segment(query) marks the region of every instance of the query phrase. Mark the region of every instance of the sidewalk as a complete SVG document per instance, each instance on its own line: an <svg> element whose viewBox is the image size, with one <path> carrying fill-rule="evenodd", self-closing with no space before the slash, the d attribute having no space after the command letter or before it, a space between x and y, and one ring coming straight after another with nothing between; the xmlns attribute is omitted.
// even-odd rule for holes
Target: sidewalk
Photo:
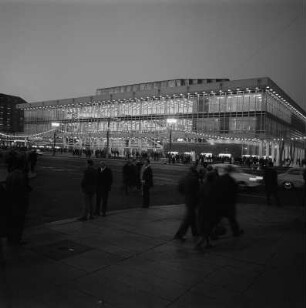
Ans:
<svg viewBox="0 0 306 308"><path fill-rule="evenodd" d="M305 307L305 224L304 209L295 207L279 208L256 205L239 205L238 207L238 219L245 231L243 237L233 238L228 234L216 242L214 248L201 252L195 251L193 240L189 233L186 243L177 242L172 239L184 212L184 206L165 206L146 209L141 208L108 213L108 217L82 222L74 220L61 221L26 230L25 239L29 243L16 251L4 249L6 263L0 269L0 307L40 307L217 307Z"/></svg>

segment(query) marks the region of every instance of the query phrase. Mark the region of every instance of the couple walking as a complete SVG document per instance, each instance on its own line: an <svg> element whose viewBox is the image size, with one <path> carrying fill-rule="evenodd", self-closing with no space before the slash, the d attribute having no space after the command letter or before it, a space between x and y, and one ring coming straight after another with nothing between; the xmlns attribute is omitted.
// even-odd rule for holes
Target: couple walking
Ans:
<svg viewBox="0 0 306 308"><path fill-rule="evenodd" d="M223 218L228 218L233 236L240 236L243 232L236 219L236 201L238 188L237 184L231 175L232 170L231 165L227 166L225 175L219 176L211 166L207 167L206 178L201 186L199 182L199 175L195 166L191 167L187 175L181 181L179 185L179 191L185 196L186 214L178 230L175 235L175 239L183 241L190 226L193 237L198 239L196 248L201 248L201 246L206 240L207 247L211 247L210 241L214 236L214 232Z"/></svg>
<svg viewBox="0 0 306 308"><path fill-rule="evenodd" d="M113 181L113 177L112 172L110 168L106 166L105 162L101 161L97 170L96 167L95 169L93 160L89 159L87 162L87 168L84 172L83 177L81 182L81 186L84 198L84 207L83 214L81 218L78 219L81 221L85 221L89 218L90 219L94 219L94 215L101 216L106 216L109 192L111 188ZM94 203L96 201L95 211L94 209Z"/></svg>

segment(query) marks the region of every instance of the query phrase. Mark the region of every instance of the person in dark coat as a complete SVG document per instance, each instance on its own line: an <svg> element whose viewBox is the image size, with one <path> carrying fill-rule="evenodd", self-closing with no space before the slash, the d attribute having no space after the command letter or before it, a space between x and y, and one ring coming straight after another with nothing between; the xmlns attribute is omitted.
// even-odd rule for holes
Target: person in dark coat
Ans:
<svg viewBox="0 0 306 308"><path fill-rule="evenodd" d="M223 175L218 177L213 193L216 201L216 220L214 223L215 227L219 224L222 218L226 217L229 221L233 236L239 236L244 233L240 227L236 218L236 203L238 192L238 185L235 180L231 175L232 170L232 166L228 165L226 169L226 173Z"/></svg>
<svg viewBox="0 0 306 308"><path fill-rule="evenodd" d="M15 245L21 244L25 221L29 205L29 192L31 191L31 187L29 185L27 173L25 172L24 161L23 157L18 157L15 161L11 171L7 177L6 182L6 187L8 211L8 230L7 234L8 242Z"/></svg>
<svg viewBox="0 0 306 308"><path fill-rule="evenodd" d="M278 178L276 170L273 167L273 163L269 162L267 167L265 167L264 171L263 180L264 178L266 196L267 204L271 206L271 194L274 198L274 200L277 206L281 206L281 203L278 194Z"/></svg>
<svg viewBox="0 0 306 308"><path fill-rule="evenodd" d="M136 162L137 171L136 178L137 176L136 181L136 186L137 190L141 190L141 171L143 166L143 162L138 158Z"/></svg>
<svg viewBox="0 0 306 308"><path fill-rule="evenodd" d="M174 237L176 239L184 241L184 237L187 232L189 227L191 227L191 232L194 237L198 236L197 226L196 221L196 210L198 199L199 190L200 186L198 173L195 166L192 166L189 170L186 176L180 181L179 186L179 190L184 196L186 208L186 212L182 222L179 228Z"/></svg>
<svg viewBox="0 0 306 308"><path fill-rule="evenodd" d="M96 205L95 214L99 216L101 215L106 217L106 213L107 209L109 192L110 192L113 181L113 177L112 172L110 168L106 166L105 162L101 161L100 166L97 171L97 180L96 201ZM100 210L101 206L101 200L102 202L102 211Z"/></svg>
<svg viewBox="0 0 306 308"><path fill-rule="evenodd" d="M135 170L133 165L130 159L128 159L126 163L123 167L123 182L124 186L125 194L128 195L130 190L133 186L135 178Z"/></svg>
<svg viewBox="0 0 306 308"><path fill-rule="evenodd" d="M143 198L143 202L142 207L144 208L148 208L150 205L150 190L152 186L153 188L153 174L149 159L146 159L142 171L141 180L142 178L142 186Z"/></svg>
<svg viewBox="0 0 306 308"><path fill-rule="evenodd" d="M35 168L37 163L38 154L37 154L36 150L32 150L29 154L28 156L28 160L30 164L30 169L31 173L34 173L35 172Z"/></svg>
<svg viewBox="0 0 306 308"><path fill-rule="evenodd" d="M207 173L207 174L203 184L200 188L199 199L199 203L197 213L197 223L199 235L199 239L196 244L195 248L200 249L203 243L206 241L206 246L207 248L211 247L210 240L211 235L215 226L214 225L217 219L215 205L216 201L216 197L214 193L215 187L217 180L215 172L211 171Z"/></svg>
<svg viewBox="0 0 306 308"><path fill-rule="evenodd" d="M87 168L84 172L83 177L81 183L81 188L83 193L84 199L84 207L83 216L78 219L81 221L86 221L88 218L88 214L90 219L94 219L93 213L94 205L94 198L96 193L97 185L97 172L91 159L90 158L87 162Z"/></svg>

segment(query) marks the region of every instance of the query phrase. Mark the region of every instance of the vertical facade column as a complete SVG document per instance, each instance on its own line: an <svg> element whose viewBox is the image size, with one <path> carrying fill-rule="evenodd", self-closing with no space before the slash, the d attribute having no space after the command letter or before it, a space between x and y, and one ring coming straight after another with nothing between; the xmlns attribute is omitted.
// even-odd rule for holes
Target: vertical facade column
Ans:
<svg viewBox="0 0 306 308"><path fill-rule="evenodd" d="M284 153L285 155L284 160L288 159L289 157L289 148L288 144L285 144L284 149Z"/></svg>
<svg viewBox="0 0 306 308"><path fill-rule="evenodd" d="M263 157L263 143L261 140L258 145L258 155L260 158Z"/></svg>
<svg viewBox="0 0 306 308"><path fill-rule="evenodd" d="M280 148L278 143L276 144L275 145L275 158L276 162L275 163L276 166L280 166Z"/></svg>
<svg viewBox="0 0 306 308"><path fill-rule="evenodd" d="M294 156L293 161L294 159L293 164L295 167L297 164L298 155L298 151L297 144L293 144L294 148Z"/></svg>
<svg viewBox="0 0 306 308"><path fill-rule="evenodd" d="M142 150L142 142L141 138L138 138L138 148L141 153Z"/></svg>
<svg viewBox="0 0 306 308"><path fill-rule="evenodd" d="M270 145L268 141L265 141L265 153L266 159L268 159L270 155L269 156L270 152Z"/></svg>
<svg viewBox="0 0 306 308"><path fill-rule="evenodd" d="M271 155L272 161L274 164L275 154L275 147L273 141L271 144Z"/></svg>

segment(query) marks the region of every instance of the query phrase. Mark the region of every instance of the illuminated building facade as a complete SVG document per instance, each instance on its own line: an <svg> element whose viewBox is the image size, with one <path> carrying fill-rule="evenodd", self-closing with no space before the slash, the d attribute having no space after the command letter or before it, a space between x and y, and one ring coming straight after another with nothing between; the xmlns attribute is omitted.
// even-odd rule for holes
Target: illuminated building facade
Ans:
<svg viewBox="0 0 306 308"><path fill-rule="evenodd" d="M155 151L169 150L169 146L201 152L211 152L217 155L216 150L231 153L235 156L246 155L270 156L276 163L288 157L293 160L305 158L306 112L269 78L254 78L241 80L215 79L179 79L130 85L101 89L97 89L96 95L84 97L21 104L17 107L24 110L24 132L29 138L37 141L52 136L52 122L61 123L56 132L63 147L89 147L93 149L117 149L120 153L146 150Z"/></svg>

